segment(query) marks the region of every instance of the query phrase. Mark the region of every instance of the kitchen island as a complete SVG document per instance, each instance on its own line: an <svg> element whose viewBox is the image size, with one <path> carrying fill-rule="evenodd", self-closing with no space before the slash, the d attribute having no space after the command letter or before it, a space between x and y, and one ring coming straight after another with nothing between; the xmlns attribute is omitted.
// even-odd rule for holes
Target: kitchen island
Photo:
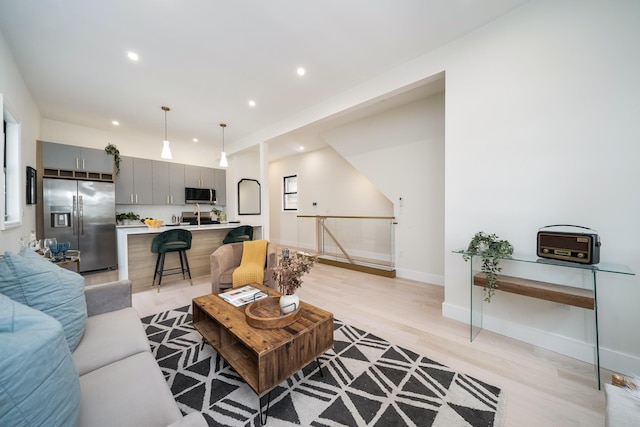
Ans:
<svg viewBox="0 0 640 427"><path fill-rule="evenodd" d="M132 282L133 292L138 292L151 289L157 255L151 252L152 239L159 233L169 230L179 228L188 230L192 232L192 247L187 253L192 278L210 274L210 255L219 247L229 231L241 225L237 223L222 223L224 224L192 225L177 225L163 226L159 228L150 228L145 225L139 226L117 226L118 280L128 279ZM180 267L179 258L175 256L167 255L165 263L165 269ZM163 286L183 280L181 274L164 276L161 282ZM254 238L259 240L261 233L261 227L254 226Z"/></svg>

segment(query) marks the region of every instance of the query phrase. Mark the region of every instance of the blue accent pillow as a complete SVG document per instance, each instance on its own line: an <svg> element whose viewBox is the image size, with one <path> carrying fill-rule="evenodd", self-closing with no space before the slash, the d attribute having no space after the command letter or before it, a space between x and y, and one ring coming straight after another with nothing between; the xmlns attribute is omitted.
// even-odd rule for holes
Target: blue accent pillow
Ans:
<svg viewBox="0 0 640 427"><path fill-rule="evenodd" d="M58 320L63 327L68 345L71 352L76 349L84 333L87 316L86 300L84 294L84 278L78 274L60 267L29 249L18 255L8 252L0 260L0 293L5 295L20 303L41 311Z"/></svg>
<svg viewBox="0 0 640 427"><path fill-rule="evenodd" d="M79 414L81 398L79 378L60 323L46 314L18 303L0 294L0 426L76 426Z"/></svg>

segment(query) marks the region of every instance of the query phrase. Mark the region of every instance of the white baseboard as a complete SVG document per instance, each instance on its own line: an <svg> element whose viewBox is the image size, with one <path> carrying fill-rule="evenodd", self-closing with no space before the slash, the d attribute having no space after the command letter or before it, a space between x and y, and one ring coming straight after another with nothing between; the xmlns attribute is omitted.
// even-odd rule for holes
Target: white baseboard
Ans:
<svg viewBox="0 0 640 427"><path fill-rule="evenodd" d="M559 335L524 325L511 322L505 319L497 318L483 314L483 329L487 330L543 348L589 363L595 363L595 352L593 344L576 340L572 338ZM640 359L636 356L627 354L600 346L600 366L615 372L626 374L632 374L640 372ZM442 315L469 325L469 309L464 307L449 304L445 302L442 306Z"/></svg>
<svg viewBox="0 0 640 427"><path fill-rule="evenodd" d="M396 277L412 280L418 281L441 286L444 286L444 276L415 271L406 269L396 268Z"/></svg>

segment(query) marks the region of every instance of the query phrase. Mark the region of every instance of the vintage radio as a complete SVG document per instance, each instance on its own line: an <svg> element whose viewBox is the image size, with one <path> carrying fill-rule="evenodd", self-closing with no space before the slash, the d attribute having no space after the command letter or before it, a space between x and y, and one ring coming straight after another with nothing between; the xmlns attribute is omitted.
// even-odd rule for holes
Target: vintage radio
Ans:
<svg viewBox="0 0 640 427"><path fill-rule="evenodd" d="M555 259L574 262L585 264L597 264L600 260L600 249L601 243L598 234L593 230L586 227L562 224L560 225L551 225L540 228L537 234L537 256L544 258ZM585 229L593 232L577 232L551 231L543 230L552 227L572 227Z"/></svg>

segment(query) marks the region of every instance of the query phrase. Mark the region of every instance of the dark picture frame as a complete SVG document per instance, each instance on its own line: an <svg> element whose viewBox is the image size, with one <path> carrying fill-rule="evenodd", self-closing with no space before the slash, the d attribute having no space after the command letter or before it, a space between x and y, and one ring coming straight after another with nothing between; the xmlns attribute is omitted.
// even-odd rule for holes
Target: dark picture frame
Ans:
<svg viewBox="0 0 640 427"><path fill-rule="evenodd" d="M32 205L37 203L37 171L33 168L27 165L26 170L26 205Z"/></svg>
<svg viewBox="0 0 640 427"><path fill-rule="evenodd" d="M244 178L238 182L238 215L261 215L261 185L257 180Z"/></svg>

